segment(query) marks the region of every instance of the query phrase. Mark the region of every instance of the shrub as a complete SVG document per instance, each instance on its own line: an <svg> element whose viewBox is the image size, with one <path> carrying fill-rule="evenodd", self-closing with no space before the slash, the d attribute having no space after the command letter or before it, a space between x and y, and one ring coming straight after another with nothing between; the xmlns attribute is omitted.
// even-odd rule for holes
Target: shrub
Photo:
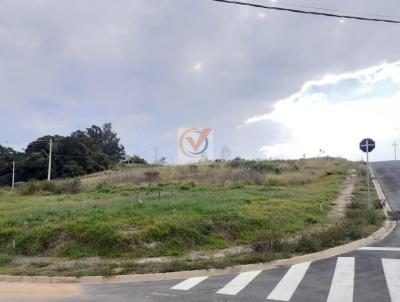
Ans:
<svg viewBox="0 0 400 302"><path fill-rule="evenodd" d="M16 233L14 229L10 228L2 228L4 229L0 229L0 247L5 247L14 237Z"/></svg>
<svg viewBox="0 0 400 302"><path fill-rule="evenodd" d="M96 185L96 192L99 193L108 194L112 194L116 192L117 191L117 187L115 185L111 185L104 182L103 182Z"/></svg>
<svg viewBox="0 0 400 302"><path fill-rule="evenodd" d="M68 194L75 194L80 192L81 190L81 182L80 178L75 178L68 180L63 183L61 193Z"/></svg>
<svg viewBox="0 0 400 302"><path fill-rule="evenodd" d="M16 237L15 251L20 254L25 255L35 255L44 253L48 249L51 244L57 237L57 233L54 229L46 227L40 227L28 232L20 235Z"/></svg>
<svg viewBox="0 0 400 302"><path fill-rule="evenodd" d="M191 186L187 184L183 184L179 186L179 189L182 191L189 191L191 188Z"/></svg>
<svg viewBox="0 0 400 302"><path fill-rule="evenodd" d="M38 181L32 180L34 181L30 181L21 187L20 188L20 193L23 195L32 195L38 192L39 190L39 188Z"/></svg>
<svg viewBox="0 0 400 302"><path fill-rule="evenodd" d="M19 190L22 195L31 195L39 193L64 194L75 194L81 192L81 182L79 178L75 178L71 179L64 180L48 181L38 181L34 180L29 182L23 186Z"/></svg>
<svg viewBox="0 0 400 302"><path fill-rule="evenodd" d="M309 216L306 217L304 221L307 224L314 224L318 223L320 219L317 217L309 215Z"/></svg>
<svg viewBox="0 0 400 302"><path fill-rule="evenodd" d="M144 172L145 177L146 181L150 182L150 183L158 179L160 175L160 172L155 170L148 170Z"/></svg>
<svg viewBox="0 0 400 302"><path fill-rule="evenodd" d="M283 238L282 234L278 232L274 231L266 231L257 236L254 241L251 245L252 247L255 251L270 252L278 252L283 250L286 248L287 244Z"/></svg>
<svg viewBox="0 0 400 302"><path fill-rule="evenodd" d="M10 264L14 259L14 257L10 255L0 254L0 266L2 266Z"/></svg>

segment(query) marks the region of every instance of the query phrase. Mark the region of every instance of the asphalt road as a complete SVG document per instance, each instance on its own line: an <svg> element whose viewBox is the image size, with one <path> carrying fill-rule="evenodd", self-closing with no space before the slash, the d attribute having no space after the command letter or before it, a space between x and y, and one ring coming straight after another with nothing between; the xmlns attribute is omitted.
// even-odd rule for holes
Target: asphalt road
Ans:
<svg viewBox="0 0 400 302"><path fill-rule="evenodd" d="M311 302L323 301L332 302L348 302L352 301L365 302L376 302L385 301L400 302L400 228L398 227L385 239L369 247L328 259L314 262L295 265L289 268L284 268L216 277L207 277L175 281L150 282L126 284L81 285L81 296L47 301L123 302L127 301L166 302L178 301L183 302L199 301L216 302L241 301L278 301ZM382 162L372 164L376 176L380 182L391 206L395 209L400 208L400 162ZM6 300L9 301L40 301L25 298L25 300Z"/></svg>
<svg viewBox="0 0 400 302"><path fill-rule="evenodd" d="M391 207L394 212L400 211L400 161L387 161L383 162L375 162L370 164L380 184L385 195L388 200Z"/></svg>

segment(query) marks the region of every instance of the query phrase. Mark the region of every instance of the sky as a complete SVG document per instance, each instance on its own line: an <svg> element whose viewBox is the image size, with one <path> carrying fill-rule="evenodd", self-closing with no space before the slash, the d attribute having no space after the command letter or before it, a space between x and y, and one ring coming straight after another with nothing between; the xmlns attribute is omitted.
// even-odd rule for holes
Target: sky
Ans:
<svg viewBox="0 0 400 302"><path fill-rule="evenodd" d="M377 146L371 156L371 160L390 160L394 158L393 141L400 140L400 38L400 25L303 15L216 3L210 0L88 0L84 1L72 0L0 0L0 143L21 150L32 140L47 134L67 135L77 129L84 129L94 124L112 123L128 153L140 155L150 161L154 160L156 145L158 156L164 156L172 162L177 155L177 128L214 128L214 156L219 157L222 146L228 146L232 157L257 158L294 158L327 155L359 160L363 155L357 146L364 137L374 138ZM250 2L293 7L297 5L316 6L361 15L377 14L400 19L397 0L364 0L342 1L324 0L280 1L259 0Z"/></svg>

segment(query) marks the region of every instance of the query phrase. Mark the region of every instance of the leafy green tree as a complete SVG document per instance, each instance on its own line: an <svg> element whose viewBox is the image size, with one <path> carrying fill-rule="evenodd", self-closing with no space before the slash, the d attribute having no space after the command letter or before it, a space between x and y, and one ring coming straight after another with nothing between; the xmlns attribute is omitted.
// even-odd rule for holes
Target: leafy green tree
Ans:
<svg viewBox="0 0 400 302"><path fill-rule="evenodd" d="M121 144L116 132L113 131L111 123L105 123L102 128L95 125L85 131L79 130L74 132L69 136L49 135L41 137L30 143L26 148L24 153L17 152L13 149L4 147L0 145L0 185L7 185L11 184L12 172L12 162L16 159L16 181L27 181L31 179L35 179L42 180L47 179L49 155L49 144L50 138L53 142L52 155L52 178L69 177L73 177L101 171L108 169L114 164L119 162L125 158L125 149ZM147 163L141 158L135 155L132 162L143 163Z"/></svg>
<svg viewBox="0 0 400 302"><path fill-rule="evenodd" d="M120 143L120 138L118 138L117 133L113 131L111 123L105 123L102 128L95 125L94 124L91 128L87 128L86 134L100 147L102 151L110 157L114 162L118 162L124 159L125 155L125 148Z"/></svg>
<svg viewBox="0 0 400 302"><path fill-rule="evenodd" d="M147 164L147 161L139 156L137 155L132 155L134 156L129 156L128 160L125 162L132 164Z"/></svg>
<svg viewBox="0 0 400 302"><path fill-rule="evenodd" d="M100 171L107 169L111 166L112 162L108 155L104 154L100 148L87 136L71 136L65 138L59 142L57 144L54 163L57 174L60 177L66 177L77 176Z"/></svg>
<svg viewBox="0 0 400 302"><path fill-rule="evenodd" d="M20 158L21 154L12 149L13 148L5 147L0 145L0 185L10 185L12 180L12 162L17 159Z"/></svg>
<svg viewBox="0 0 400 302"><path fill-rule="evenodd" d="M43 180L47 178L48 174L49 144L51 138L53 141L53 154L57 153L58 142L62 141L65 138L62 136L52 136L48 135L39 138L29 144L25 150L25 154L19 164L18 174L19 180L26 181L33 179ZM58 177L57 171L52 170L52 177Z"/></svg>

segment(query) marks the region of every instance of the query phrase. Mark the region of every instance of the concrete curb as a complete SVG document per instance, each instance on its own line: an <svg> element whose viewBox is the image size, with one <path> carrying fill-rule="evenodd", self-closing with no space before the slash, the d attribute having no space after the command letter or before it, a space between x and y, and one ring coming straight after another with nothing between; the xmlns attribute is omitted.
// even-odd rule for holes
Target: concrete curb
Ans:
<svg viewBox="0 0 400 302"><path fill-rule="evenodd" d="M368 237L339 246L311 254L303 255L285 259L276 260L271 262L255 264L233 266L223 269L216 269L187 271L164 273L142 274L119 275L111 277L96 276L76 277L18 276L0 275L0 282L7 282L61 284L69 284L73 283L80 284L95 284L118 283L133 283L153 281L162 281L186 279L187 278L205 276L218 276L258 270L268 270L280 267L291 266L295 264L311 261L316 261L340 255L357 249L383 239L393 231L397 225L395 221L386 220L381 228ZM373 177L373 182L378 195L381 200L385 202L384 212L387 217L387 212L391 210L387 202L383 192L371 169Z"/></svg>
<svg viewBox="0 0 400 302"><path fill-rule="evenodd" d="M374 187L376 191L381 204L383 205L383 209L386 217L389 218L389 213L393 211L392 210L384 194L379 182L375 176L375 175L372 168L370 166L369 168L371 177Z"/></svg>

